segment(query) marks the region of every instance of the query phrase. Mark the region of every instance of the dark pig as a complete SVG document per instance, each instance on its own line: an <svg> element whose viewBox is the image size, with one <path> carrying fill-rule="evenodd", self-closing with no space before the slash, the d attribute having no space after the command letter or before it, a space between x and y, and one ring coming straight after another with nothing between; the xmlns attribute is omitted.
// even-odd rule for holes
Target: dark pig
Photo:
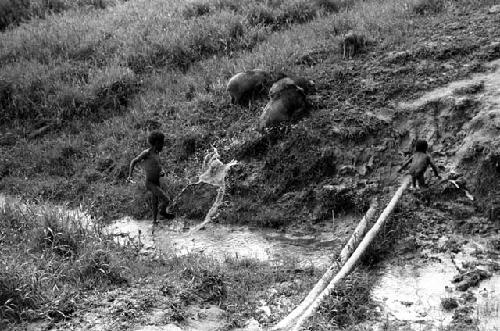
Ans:
<svg viewBox="0 0 500 331"><path fill-rule="evenodd" d="M308 107L304 91L299 87L294 84L291 85L285 84L285 88L281 89L279 93L275 93L264 109L259 119L258 129L261 133L266 128L273 127L285 122L290 122L298 119L306 113Z"/></svg>
<svg viewBox="0 0 500 331"><path fill-rule="evenodd" d="M234 104L245 105L264 91L270 79L270 74L264 70L256 69L242 72L235 75L228 81L226 90L227 90L231 98L231 102Z"/></svg>

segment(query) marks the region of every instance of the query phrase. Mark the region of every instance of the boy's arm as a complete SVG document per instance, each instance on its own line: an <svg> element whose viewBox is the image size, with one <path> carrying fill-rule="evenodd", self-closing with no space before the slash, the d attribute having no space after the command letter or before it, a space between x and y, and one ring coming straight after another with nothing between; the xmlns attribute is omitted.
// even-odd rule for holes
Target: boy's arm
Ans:
<svg viewBox="0 0 500 331"><path fill-rule="evenodd" d="M430 156L428 157L429 163L429 164L433 170L435 175L435 176L439 178L440 177L439 174L438 169L430 157Z"/></svg>
<svg viewBox="0 0 500 331"><path fill-rule="evenodd" d="M128 179L131 179L135 165L140 162L144 160L148 155L149 153L149 148L141 153L135 158L131 161L129 168L129 172Z"/></svg>

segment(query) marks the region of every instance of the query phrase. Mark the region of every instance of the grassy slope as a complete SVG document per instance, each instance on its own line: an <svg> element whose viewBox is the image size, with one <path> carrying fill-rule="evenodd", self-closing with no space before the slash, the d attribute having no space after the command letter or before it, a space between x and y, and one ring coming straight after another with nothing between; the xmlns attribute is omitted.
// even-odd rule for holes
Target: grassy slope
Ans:
<svg viewBox="0 0 500 331"><path fill-rule="evenodd" d="M33 117L33 108L22 114L26 122L16 122L16 118L9 118L9 130L16 143L0 146L5 159L0 160L1 189L8 192L42 200L82 202L100 216L115 217L123 213L141 216L147 213L145 194L141 189L123 184L124 170L131 157L145 146L145 138L149 128L158 127L168 134L170 145L162 156L169 173L167 180L173 193L198 170L197 161L210 142L223 148L223 157L237 156L244 161L229 192L229 203L220 218L226 221L278 226L285 222L307 219L320 202L320 211L342 208L361 209L366 197L380 191L380 186L391 182L378 180L397 151L383 152L397 134L381 119L370 114L393 114L395 102L417 96L424 91L482 69L481 63L498 56L499 50L489 47L489 41L499 38L498 19L485 13L485 8L495 2L487 0L477 4L465 1L419 15L415 12L414 1L372 1L356 3L351 9L282 31L258 25L254 27L244 20L244 40L253 40L249 51L245 42L227 52L217 46L198 54L188 67L172 66L169 57L159 62L150 38L159 38L166 43L171 36L162 36L157 21L170 10L183 10L174 6L153 11L136 21L138 15L148 10L141 1L133 1L109 11L88 15L77 25L70 13L2 34L0 56L2 75L18 94L19 100L36 95L35 86L50 87L53 95L44 90L39 95L47 99L34 99L34 106L40 107L41 119ZM315 79L318 89L314 114L268 147L252 130L261 103L249 110L231 107L224 92L224 82L236 71L254 67L283 69ZM246 266L241 273L262 273L260 277L236 278L230 267L213 265L211 261L198 261L209 273L198 272L198 276L215 273L234 285L246 278L250 285L247 292L236 294L225 302L228 306L238 302L229 313L228 322L251 316L259 295L257 279L266 279L275 272L267 266ZM100 103L110 95L110 108L99 109L85 108L82 117L56 124L46 135L33 139L28 139L29 133L48 122L63 109L79 109L71 95L82 92L82 104ZM353 60L341 60L338 48L339 34L352 27L374 41L366 53ZM229 24L247 15L224 8L221 16L217 10L200 18L177 18L177 23L190 29ZM177 266L193 262L168 260L164 269L153 263L154 281L167 270L178 288L169 300L175 301L182 288L189 288L187 278L178 280ZM373 149L383 151L374 157L376 171L365 176L352 178L339 169L346 164L363 164ZM321 315L313 323L318 330L334 323L353 324L363 313L362 308L357 317L350 309L343 322L335 316ZM305 277L303 288L287 287L282 290L296 302L313 281L314 276ZM186 157L182 142L189 137L196 141L196 152ZM326 184L344 184L348 190L330 193L320 189ZM409 51L403 61L390 59L390 51ZM91 31L88 40L76 41L96 22L104 28ZM128 276L140 282L142 262ZM129 68L138 53L145 66ZM117 110L115 100L120 100L120 88L127 97ZM37 24L43 24L51 33L37 33ZM129 30L120 24L125 18L136 28ZM59 92L70 89L68 105ZM60 33L66 35L59 46L54 36ZM243 301L253 297L252 306L244 308ZM184 45L189 36L179 44L189 51L194 44ZM329 305L345 303L334 301L343 294L342 289ZM278 284L288 277L285 273L274 280ZM406 219L408 214L396 214L396 219ZM69 30L67 21L76 26L76 31ZM334 164L333 174L323 170ZM19 63L12 63L12 57L22 57ZM458 20L470 23L457 28ZM245 39L254 33L264 37ZM259 175L252 181L248 180L253 172ZM81 80L79 68L88 78ZM320 213L314 220L329 217ZM357 288L369 285L352 282ZM200 276L200 282L214 280ZM269 323L280 318L281 310ZM113 31L113 35L106 40L108 31ZM97 116L88 122L88 114ZM88 54L79 59L75 54Z"/></svg>
<svg viewBox="0 0 500 331"><path fill-rule="evenodd" d="M216 2L213 11L200 17L182 17L183 7L178 3L135 1L119 5L111 11L94 12L83 16L70 13L31 24L3 34L0 39L2 46L0 53L3 104L7 111L3 112L5 127L15 127L12 134L20 138L16 146L3 148L8 157L1 165L2 175L13 180L5 186L13 192L55 200L73 200L77 197L86 204L105 205L111 213L128 205L127 212L145 210L136 204L130 205L133 189L101 185L103 178L108 184L124 177L124 167L133 154L143 147L141 139L147 129L177 118L176 129L170 132L170 143L184 135L188 127L193 128L192 120L201 120L199 113L184 119L189 108L207 101L205 95L197 96L214 81L196 81L197 77L181 72L207 57L233 53L238 50L252 48L275 30L284 28L290 23L311 19L324 11L319 7L303 10L305 2L275 3L266 10L280 20L261 23L259 19L250 19L263 10L258 2L250 3L235 12L228 4ZM38 129L49 126L53 131L43 139L23 139ZM197 97L188 103L184 98L189 80L193 80ZM25 190L18 178L30 177L32 190ZM173 169L174 173L187 165L182 163Z"/></svg>
<svg viewBox="0 0 500 331"><path fill-rule="evenodd" d="M71 13L28 25L2 35L0 57L4 102L9 111L3 113L18 142L13 146L1 146L7 158L0 164L2 187L12 193L57 201L71 201L98 208L97 214L115 217L123 212L142 217L146 211L144 198L135 199L136 190L123 184L126 166L133 155L143 148L147 129L158 127L168 134L171 147L164 153L165 163L171 171L168 189L176 192L186 176L193 175L196 157L183 161L182 143L184 139L195 139L198 154L211 144L224 145L256 138L250 127L259 111L256 107L249 111L230 107L224 94L224 82L237 70L256 67L283 69L320 80L320 94L327 93L330 83L321 81L320 71L296 64L296 60L305 55L324 57L329 53L331 62L338 58L338 34L352 28L366 35L382 47L396 47L405 42L413 29L409 6L412 2L359 3L355 8L282 32L273 32L268 25L250 25L247 14L260 8L258 3L240 13L222 6L222 12L216 10L202 17L185 19L176 13L182 12L181 6L169 5L162 1L150 2L135 1L119 5L111 11L96 12L79 18ZM191 54L195 60L185 74L178 70L185 65L167 52L176 49L182 54ZM268 10L277 16L293 17L294 10L302 6L287 3ZM29 139L29 134L48 125L54 130L42 138ZM243 35L231 39L233 23L244 21ZM214 38L212 27L229 40ZM349 97L353 91L341 90L339 98ZM143 72L144 68L153 68L161 63L164 69ZM214 54L225 56L203 61L204 57ZM144 65L133 70L139 56ZM234 52L252 46L252 52ZM30 187L25 186L24 178L30 178ZM332 107L324 102L318 108ZM204 45L215 39L216 45ZM199 38L205 34L213 38Z"/></svg>
<svg viewBox="0 0 500 331"><path fill-rule="evenodd" d="M0 18L0 31L15 27L24 22L34 19L44 18L49 15L56 13L60 13L68 10L87 11L97 9L103 9L115 5L119 0L0 0L0 10L3 14Z"/></svg>

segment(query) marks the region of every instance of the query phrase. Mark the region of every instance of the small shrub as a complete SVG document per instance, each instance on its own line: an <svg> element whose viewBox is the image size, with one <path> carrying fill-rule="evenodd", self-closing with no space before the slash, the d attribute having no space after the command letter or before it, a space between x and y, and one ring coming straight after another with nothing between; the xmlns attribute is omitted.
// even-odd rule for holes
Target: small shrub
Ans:
<svg viewBox="0 0 500 331"><path fill-rule="evenodd" d="M36 309L40 308L44 300L41 289L40 278L32 274L22 266L10 266L4 269L4 265L0 271L0 320L19 321L30 318L31 313Z"/></svg>
<svg viewBox="0 0 500 331"><path fill-rule="evenodd" d="M452 297L447 297L445 298L441 298L441 306L444 310L448 311L454 309L458 307L458 300Z"/></svg>
<svg viewBox="0 0 500 331"><path fill-rule="evenodd" d="M357 324L365 320L369 317L368 313L372 309L370 291L372 283L370 276L360 272L352 275L348 279L333 290L331 295L327 299L321 306L320 311L328 318L329 324L339 328L343 328L347 326Z"/></svg>
<svg viewBox="0 0 500 331"><path fill-rule="evenodd" d="M89 102L88 106L82 109L86 111L85 113L79 112L81 113L72 114L67 111L60 116L65 119L75 116L86 116L88 121L89 120L99 121L121 112L128 106L129 102L132 98L139 90L140 86L138 80L132 75L128 76L124 76L113 82L109 85L103 86L97 89L94 99Z"/></svg>
<svg viewBox="0 0 500 331"><path fill-rule="evenodd" d="M194 57L190 51L189 48L183 45L178 44L173 46L170 50L168 62L175 68L179 69L183 72L187 72L190 66L194 61Z"/></svg>
<svg viewBox="0 0 500 331"><path fill-rule="evenodd" d="M42 223L36 241L38 248L44 250L49 249L58 255L64 257L70 257L76 255L84 238L83 232L76 229L70 229L68 224L63 224L57 213L53 212L48 212L43 215Z"/></svg>
<svg viewBox="0 0 500 331"><path fill-rule="evenodd" d="M223 275L216 272L212 272L207 270L204 270L201 275L201 278L199 283L195 289L197 293L205 302L210 303L219 304L225 299L227 294L227 290L226 285L224 281Z"/></svg>
<svg viewBox="0 0 500 331"><path fill-rule="evenodd" d="M201 148L205 145L204 142L204 138L203 133L193 131L185 135L178 139L176 146L176 155L179 160L186 160L196 152L196 150Z"/></svg>
<svg viewBox="0 0 500 331"><path fill-rule="evenodd" d="M52 301L48 309L47 314L53 321L59 321L67 319L76 312L77 308L75 301L74 295L69 293L65 293L53 301Z"/></svg>
<svg viewBox="0 0 500 331"><path fill-rule="evenodd" d="M315 18L317 14L316 9L308 2L301 2L297 2L285 3L284 8L281 6L282 12L277 19L281 24L299 24L311 21Z"/></svg>
<svg viewBox="0 0 500 331"><path fill-rule="evenodd" d="M349 32L342 38L339 44L340 49L344 58L351 58L356 55L363 52L365 50L367 43L366 38L362 35L353 32Z"/></svg>
<svg viewBox="0 0 500 331"><path fill-rule="evenodd" d="M209 269L203 266L193 266L195 267L185 269L182 274L182 277L186 279L190 279L193 286L189 291L183 291L180 295L185 304L189 304L200 299L204 302L209 303L220 304L226 298L227 290L224 280L224 275L217 269Z"/></svg>
<svg viewBox="0 0 500 331"><path fill-rule="evenodd" d="M258 6L253 7L247 12L246 17L247 21L250 26L256 26L260 25L269 26L275 24L275 15L271 9L265 6L261 5L256 5Z"/></svg>
<svg viewBox="0 0 500 331"><path fill-rule="evenodd" d="M30 12L29 10L30 6L30 0L0 0L0 31L5 29L9 26L14 24L18 24L25 20L29 18Z"/></svg>
<svg viewBox="0 0 500 331"><path fill-rule="evenodd" d="M415 14L421 15L432 14L436 14L443 11L445 7L445 5L444 0L419 0L418 2L414 4L412 9Z"/></svg>
<svg viewBox="0 0 500 331"><path fill-rule="evenodd" d="M338 0L315 0L315 6L323 10L328 13L337 13L340 9L340 4Z"/></svg>
<svg viewBox="0 0 500 331"><path fill-rule="evenodd" d="M278 8L286 1L284 0L266 0L265 2L266 6L270 7L271 8Z"/></svg>
<svg viewBox="0 0 500 331"><path fill-rule="evenodd" d="M122 274L122 270L115 262L110 252L102 249L95 250L97 251L92 251L88 254L84 256L80 262L81 266L80 273L80 280L90 288L106 285L122 285L128 283L127 279Z"/></svg>
<svg viewBox="0 0 500 331"><path fill-rule="evenodd" d="M215 8L219 10L225 10L223 9L230 10L236 12L240 12L244 6L242 5L246 3L246 0L219 0L215 2Z"/></svg>
<svg viewBox="0 0 500 331"><path fill-rule="evenodd" d="M4 110L6 110L11 107L14 90L14 89L11 84L2 80L0 80L0 108Z"/></svg>
<svg viewBox="0 0 500 331"><path fill-rule="evenodd" d="M194 2L189 4L184 8L182 12L182 16L186 19L189 19L194 17L198 17L209 14L210 10L210 7L208 3L200 2Z"/></svg>
<svg viewBox="0 0 500 331"><path fill-rule="evenodd" d="M79 7L89 7L97 9L105 9L110 6L115 4L116 0L80 0L76 1L76 6Z"/></svg>
<svg viewBox="0 0 500 331"><path fill-rule="evenodd" d="M229 26L228 33L229 31L228 35L230 40L237 40L242 39L245 33L245 29L243 24L240 22L232 22Z"/></svg>

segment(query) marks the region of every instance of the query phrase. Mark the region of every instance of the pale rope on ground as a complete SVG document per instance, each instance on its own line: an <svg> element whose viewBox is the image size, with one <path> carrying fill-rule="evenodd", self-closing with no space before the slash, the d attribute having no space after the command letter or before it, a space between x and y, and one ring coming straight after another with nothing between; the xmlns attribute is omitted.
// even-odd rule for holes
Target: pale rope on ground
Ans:
<svg viewBox="0 0 500 331"><path fill-rule="evenodd" d="M272 329L277 330L284 329L295 321L307 308L314 300L327 286L335 274L334 274L337 265L333 264L328 269L303 301L287 316ZM350 255L355 249L358 243L366 231L367 223L374 217L377 207L377 203L375 199L371 202L370 207L363 218L357 226L348 242L344 247L339 256L340 258L340 266L342 266Z"/></svg>
<svg viewBox="0 0 500 331"><path fill-rule="evenodd" d="M325 297L329 295L337 283L349 274L355 267L359 259L376 237L378 233L394 209L397 203L406 189L408 188L410 181L410 177L406 176L403 180L401 185L385 209L371 229L368 232L352 255L328 285L316 298L298 318L287 325L283 325L282 323L278 323L281 327L279 328L275 327L271 330L284 330L299 331L304 322L311 316L314 314Z"/></svg>
<svg viewBox="0 0 500 331"><path fill-rule="evenodd" d="M204 221L193 228L188 233L188 235L200 229L212 220L223 200L226 184L225 179L231 167L238 163L235 159L224 165L220 160L220 155L215 147L212 152L208 152L205 156L202 166L203 173L198 177L198 181L192 185L202 183L206 183L218 187L218 191L217 196L212 206L206 215Z"/></svg>
<svg viewBox="0 0 500 331"><path fill-rule="evenodd" d="M365 234L367 229L367 225L370 220L374 217L376 212L378 203L375 198L371 203L370 207L363 218L358 224L348 242L344 247L339 255L340 259L340 265L344 265L352 253L354 251Z"/></svg>

